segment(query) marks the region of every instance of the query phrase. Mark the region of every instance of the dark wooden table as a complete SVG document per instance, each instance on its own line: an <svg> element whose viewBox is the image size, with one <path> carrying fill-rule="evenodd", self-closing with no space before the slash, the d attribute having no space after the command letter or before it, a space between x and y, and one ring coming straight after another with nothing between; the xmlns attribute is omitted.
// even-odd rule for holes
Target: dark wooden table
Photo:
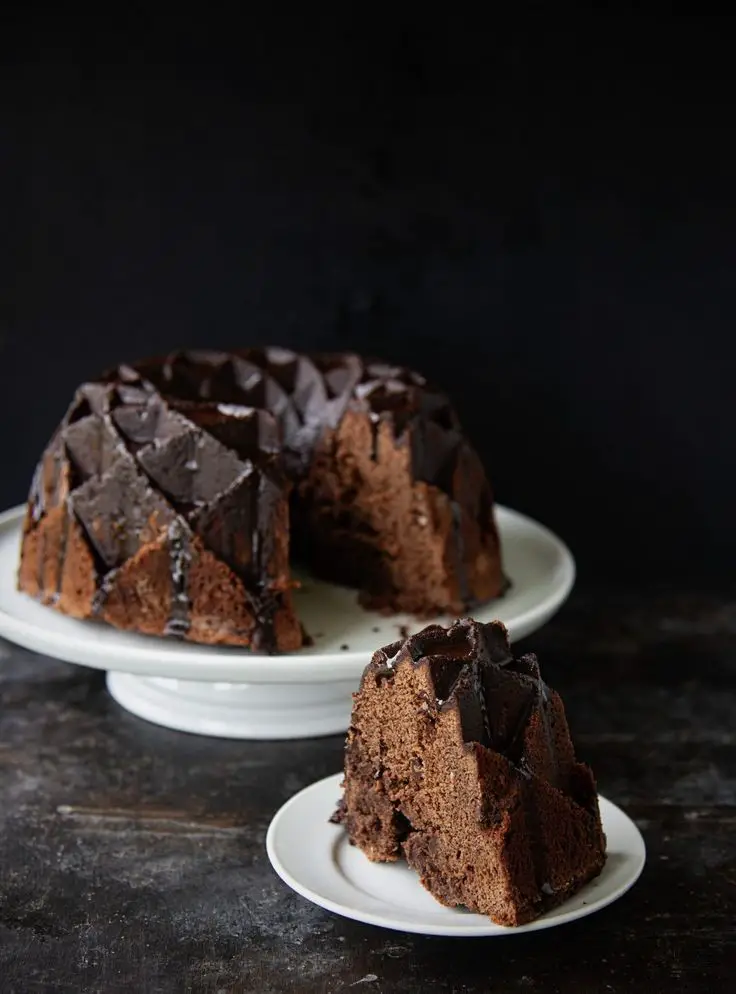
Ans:
<svg viewBox="0 0 736 994"><path fill-rule="evenodd" d="M114 704L99 673L41 658L0 642L0 991L258 992L485 992L496 991L633 992L718 991L736 978L736 602L719 595L636 591L626 595L601 590L575 596L556 621L526 642L539 651L548 681L563 693L579 751L597 771L600 790L636 818L648 845L648 862L639 884L619 902L596 915L559 929L495 940L425 938L363 926L320 910L291 892L271 871L264 849L265 832L272 814L293 792L341 767L341 738L279 743L228 742L166 731L136 719Z"/></svg>

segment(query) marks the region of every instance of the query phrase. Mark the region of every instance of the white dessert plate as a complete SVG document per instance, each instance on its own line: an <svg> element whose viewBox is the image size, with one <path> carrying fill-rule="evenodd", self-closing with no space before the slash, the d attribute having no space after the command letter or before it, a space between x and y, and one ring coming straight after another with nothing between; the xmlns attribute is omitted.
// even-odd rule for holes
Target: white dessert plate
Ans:
<svg viewBox="0 0 736 994"><path fill-rule="evenodd" d="M423 888L416 873L403 862L380 864L370 862L359 849L350 845L344 828L328 823L340 796L341 773L311 784L289 800L274 817L267 832L267 850L272 866L284 882L301 896L330 911L361 922L400 931L443 936L506 936L559 926L596 912L621 897L637 880L647 858L643 838L633 821L609 800L599 797L601 817L607 840L607 861L601 874L563 904L530 923L513 928L496 925L484 916L442 906Z"/></svg>
<svg viewBox="0 0 736 994"><path fill-rule="evenodd" d="M288 655L266 656L235 648L205 646L121 632L101 623L73 620L41 605L15 589L23 510L22 506L0 514L0 635L26 648L69 662L106 670L109 690L118 702L141 717L180 730L227 737L273 739L308 737L345 731L349 722L351 696L373 651L428 623L405 615L387 617L361 608L355 591L305 577L295 596L297 613L315 643ZM513 641L537 631L559 608L571 590L576 570L569 549L552 533L532 519L503 507L496 508L509 590L503 597L472 612L481 621L499 619L505 623ZM451 618L437 618L443 624Z"/></svg>

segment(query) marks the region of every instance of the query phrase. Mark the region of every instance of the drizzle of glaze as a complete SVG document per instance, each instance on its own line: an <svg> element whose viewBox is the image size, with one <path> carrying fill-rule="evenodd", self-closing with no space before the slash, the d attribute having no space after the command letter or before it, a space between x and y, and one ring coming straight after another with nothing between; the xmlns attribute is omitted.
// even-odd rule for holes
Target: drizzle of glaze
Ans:
<svg viewBox="0 0 736 994"><path fill-rule="evenodd" d="M53 592L50 603L54 605L60 601L63 575L66 559L69 535L71 527L71 520L72 514L71 509L67 506L64 510L64 514L62 520L61 534L58 551L57 564L56 589Z"/></svg>
<svg viewBox="0 0 736 994"><path fill-rule="evenodd" d="M472 600L470 594L464 549L464 541L462 533L462 512L460 506L456 500L451 501L453 529L453 536L456 553L456 569L460 598L463 604L470 605Z"/></svg>
<svg viewBox="0 0 736 994"><path fill-rule="evenodd" d="M175 519L170 525L168 531L168 543L170 560L171 600L168 619L164 629L164 634L181 638L187 634L190 626L190 602L187 590L187 583L191 554L189 535L186 529Z"/></svg>

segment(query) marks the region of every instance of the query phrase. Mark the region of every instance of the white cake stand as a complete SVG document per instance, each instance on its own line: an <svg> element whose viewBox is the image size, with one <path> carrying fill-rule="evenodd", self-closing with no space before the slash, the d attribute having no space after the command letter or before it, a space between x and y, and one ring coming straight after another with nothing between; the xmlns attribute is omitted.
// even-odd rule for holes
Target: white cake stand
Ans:
<svg viewBox="0 0 736 994"><path fill-rule="evenodd" d="M289 655L265 656L238 649L210 647L124 633L99 623L75 621L41 605L15 589L23 508L19 507L0 514L0 635L26 648L69 662L107 670L107 688L118 703L139 717L181 731L238 739L281 739L304 738L344 732L350 723L351 697L374 650L427 623L403 614L387 618L360 608L354 591L306 578L295 596L297 611L314 644ZM505 569L513 585L504 597L472 612L479 621L502 620L506 625L515 641L537 630L560 608L574 583L574 560L565 545L546 528L517 512L497 506ZM437 618L444 624L453 619Z"/></svg>

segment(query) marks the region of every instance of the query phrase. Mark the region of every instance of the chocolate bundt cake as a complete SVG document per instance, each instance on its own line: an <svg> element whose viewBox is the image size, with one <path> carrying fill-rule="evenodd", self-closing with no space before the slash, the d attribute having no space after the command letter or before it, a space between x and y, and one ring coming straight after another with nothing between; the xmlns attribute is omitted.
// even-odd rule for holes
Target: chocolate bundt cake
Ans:
<svg viewBox="0 0 736 994"><path fill-rule="evenodd" d="M305 636L292 606L289 561L298 561L324 579L358 588L367 606L428 616L447 611L458 614L501 593L503 581L491 490L482 466L446 397L410 370L363 360L355 354L304 355L275 348L232 352L183 352L122 367L80 388L42 457L32 483L23 537L18 587L62 612L153 635L173 635L204 643L248 645L268 652L299 648Z"/></svg>
<svg viewBox="0 0 736 994"><path fill-rule="evenodd" d="M373 861L393 861L403 856L437 900L449 906L464 906L503 925L522 925L566 899L603 869L606 848L591 770L576 761L561 698L543 683L535 655L513 658L505 628L499 623L484 625L465 619L446 629L432 624L418 634L376 652L364 673L354 706L346 747L344 794L333 820L345 825L351 841Z"/></svg>

